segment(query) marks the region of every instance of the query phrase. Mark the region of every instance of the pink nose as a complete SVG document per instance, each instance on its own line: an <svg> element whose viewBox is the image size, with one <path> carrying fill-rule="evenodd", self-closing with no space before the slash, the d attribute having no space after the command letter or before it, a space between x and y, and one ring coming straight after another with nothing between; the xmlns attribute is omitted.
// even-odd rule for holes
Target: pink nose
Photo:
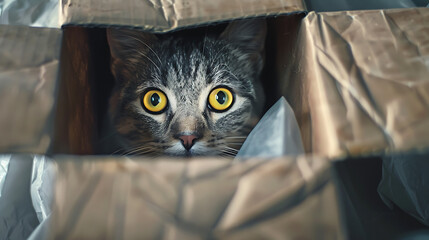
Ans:
<svg viewBox="0 0 429 240"><path fill-rule="evenodd" d="M182 144L185 148L185 149L189 151L194 144L197 138L197 136L193 135L183 135L179 136L180 141L181 139Z"/></svg>

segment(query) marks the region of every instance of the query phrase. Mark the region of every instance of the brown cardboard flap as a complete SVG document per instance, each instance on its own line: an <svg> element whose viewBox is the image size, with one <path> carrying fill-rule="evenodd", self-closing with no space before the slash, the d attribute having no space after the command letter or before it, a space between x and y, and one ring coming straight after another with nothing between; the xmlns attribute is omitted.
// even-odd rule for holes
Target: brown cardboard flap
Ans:
<svg viewBox="0 0 429 240"><path fill-rule="evenodd" d="M325 159L301 156L295 159L252 160L242 163L233 164L227 160L206 159L141 161L122 158L91 158L59 157L57 162L59 171L57 176L55 209L53 213L51 239L61 239L65 237L73 239L153 238L162 236L166 239L203 239L207 238L238 239L283 238L287 237L305 239L335 239L341 236L334 188L330 180L329 161Z"/></svg>
<svg viewBox="0 0 429 240"><path fill-rule="evenodd" d="M43 154L47 151L52 139L52 129L53 121L52 117L56 91L60 43L62 34L60 29L50 29L9 26L0 26L0 130L1 134L0 141L0 152L27 152Z"/></svg>
<svg viewBox="0 0 429 240"><path fill-rule="evenodd" d="M352 155L375 151L392 150L406 150L412 148L427 147L429 142L429 27L429 8L377 11L366 11L323 13L319 14L311 13L305 18L302 30L302 38L306 45L305 62L304 70L311 73L303 73L309 91L302 93L308 96L312 120L314 152L332 157L348 153Z"/></svg>
<svg viewBox="0 0 429 240"><path fill-rule="evenodd" d="M112 0L108 1L90 0L70 0L63 1L62 10L62 23L65 25L69 24L76 25L117 25L131 27L137 27L152 31L161 32L194 25L198 25L227 20L235 18L241 18L253 16L264 16L305 10L301 0L270 0L266 1L250 0L220 0L216 1L196 0L175 0L171 1L157 0L147 0L143 1L135 0L120 1Z"/></svg>

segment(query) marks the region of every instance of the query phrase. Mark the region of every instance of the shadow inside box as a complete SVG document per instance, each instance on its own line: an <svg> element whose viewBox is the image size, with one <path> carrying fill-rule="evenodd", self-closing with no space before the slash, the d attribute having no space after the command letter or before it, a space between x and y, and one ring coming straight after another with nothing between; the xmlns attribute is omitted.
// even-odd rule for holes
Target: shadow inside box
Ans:
<svg viewBox="0 0 429 240"><path fill-rule="evenodd" d="M382 9L409 8L426 7L428 4L427 0L376 0L378 1L366 0L357 1L351 0L327 0L323 1L311 0L307 0L306 3L307 9L318 12L343 11L360 10L364 10L375 9L373 10Z"/></svg>
<svg viewBox="0 0 429 240"><path fill-rule="evenodd" d="M395 206L392 210L384 204L377 191L378 186L382 177L382 156L373 156L360 159L348 159L344 161L335 162L333 169L341 206L342 218L345 223L347 238L350 239L429 239L429 228L418 221L414 218Z"/></svg>

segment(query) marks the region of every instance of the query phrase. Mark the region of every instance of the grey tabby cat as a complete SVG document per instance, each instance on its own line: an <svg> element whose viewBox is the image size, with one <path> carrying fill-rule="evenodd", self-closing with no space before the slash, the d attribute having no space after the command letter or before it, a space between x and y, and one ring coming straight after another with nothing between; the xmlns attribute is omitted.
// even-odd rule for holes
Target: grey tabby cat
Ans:
<svg viewBox="0 0 429 240"><path fill-rule="evenodd" d="M264 102L259 79L263 67L266 30L266 21L256 19L231 22L219 36L203 36L199 37L173 34L167 35L155 35L132 30L108 29L107 33L112 59L111 68L117 82L110 100L109 112L111 124L115 131L124 154L136 154L182 156L215 155L234 156L250 131L259 119Z"/></svg>

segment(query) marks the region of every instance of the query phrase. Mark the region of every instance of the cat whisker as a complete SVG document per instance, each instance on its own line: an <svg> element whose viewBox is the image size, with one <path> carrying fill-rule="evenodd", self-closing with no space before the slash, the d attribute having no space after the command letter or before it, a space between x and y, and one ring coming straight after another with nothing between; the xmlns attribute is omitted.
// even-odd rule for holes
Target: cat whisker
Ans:
<svg viewBox="0 0 429 240"><path fill-rule="evenodd" d="M149 151L147 150L152 151L153 151L153 148L149 146L140 146L142 147L138 147L127 150L129 151L124 152L123 156L124 155L127 155L134 154L138 152Z"/></svg>
<svg viewBox="0 0 429 240"><path fill-rule="evenodd" d="M222 152L224 156L233 157L237 156L235 155L237 154L226 152Z"/></svg>
<svg viewBox="0 0 429 240"><path fill-rule="evenodd" d="M240 146L244 144L242 143L226 143L229 145L240 145Z"/></svg>
<svg viewBox="0 0 429 240"><path fill-rule="evenodd" d="M110 154L110 155L114 155L122 151L126 151L125 150L124 148L121 148L117 150Z"/></svg>
<svg viewBox="0 0 429 240"><path fill-rule="evenodd" d="M138 54L146 58L156 67L159 72L160 72L160 69L158 65L154 63L152 59L147 56L142 52L141 51L137 51Z"/></svg>
<svg viewBox="0 0 429 240"><path fill-rule="evenodd" d="M134 149L136 150L129 151L125 153L127 155L136 154L144 152L150 152L154 150L151 148L140 148L138 149Z"/></svg>
<svg viewBox="0 0 429 240"><path fill-rule="evenodd" d="M205 47L207 34L207 30L206 28L205 36L203 40L203 47L202 52L204 57Z"/></svg>
<svg viewBox="0 0 429 240"><path fill-rule="evenodd" d="M225 137L225 139L245 139L248 137L246 136L236 136L232 137Z"/></svg>
<svg viewBox="0 0 429 240"><path fill-rule="evenodd" d="M124 153L124 155L138 154L142 155L148 153L159 153L160 151L160 149L164 148L166 145L162 143L158 142L145 141L143 142L136 143L139 145L138 146L130 148L127 149Z"/></svg>
<svg viewBox="0 0 429 240"><path fill-rule="evenodd" d="M224 149L223 149L219 151L223 154L225 154L230 156L234 156L236 155L232 152L228 151Z"/></svg>
<svg viewBox="0 0 429 240"><path fill-rule="evenodd" d="M162 62L159 57L157 53L147 44L141 40L135 37L131 36L128 36L131 38L141 43L147 47L157 58L160 64L162 64Z"/></svg>
<svg viewBox="0 0 429 240"><path fill-rule="evenodd" d="M235 157L236 154L231 153L227 152L221 151L221 156L230 157L228 158Z"/></svg>
<svg viewBox="0 0 429 240"><path fill-rule="evenodd" d="M137 151L132 153L128 153L125 155L123 156L128 156L133 155L131 156L145 155L145 157L151 156L149 155L153 153L153 151L151 150L139 150L141 151Z"/></svg>
<svg viewBox="0 0 429 240"><path fill-rule="evenodd" d="M237 80L239 80L239 79L235 74L228 70L227 70L224 69L219 71L215 74L221 74L225 72L231 75Z"/></svg>
<svg viewBox="0 0 429 240"><path fill-rule="evenodd" d="M151 157L154 152L150 150L146 151L140 151L132 154L135 155L144 155L145 158L147 158L151 159Z"/></svg>
<svg viewBox="0 0 429 240"><path fill-rule="evenodd" d="M245 140L243 139L225 139L224 142L227 143L242 143L240 144L244 143Z"/></svg>
<svg viewBox="0 0 429 240"><path fill-rule="evenodd" d="M240 80L239 79L230 69L229 66L226 65L226 64L222 64L219 66L224 66L226 69L221 70L220 72L226 72L233 76L236 80Z"/></svg>
<svg viewBox="0 0 429 240"><path fill-rule="evenodd" d="M213 64L217 59L220 54L223 54L223 50L227 47L229 46L225 45L218 51L217 52L215 56L215 57L212 58L211 64Z"/></svg>
<svg viewBox="0 0 429 240"><path fill-rule="evenodd" d="M222 149L224 150L220 150L224 153L230 154L234 156L238 153L238 151L234 151L227 149Z"/></svg>
<svg viewBox="0 0 429 240"><path fill-rule="evenodd" d="M226 146L223 147L229 150L238 152L238 150L237 149Z"/></svg>
<svg viewBox="0 0 429 240"><path fill-rule="evenodd" d="M244 140L236 139L229 139L222 142L227 145L230 144L243 144L244 142Z"/></svg>

